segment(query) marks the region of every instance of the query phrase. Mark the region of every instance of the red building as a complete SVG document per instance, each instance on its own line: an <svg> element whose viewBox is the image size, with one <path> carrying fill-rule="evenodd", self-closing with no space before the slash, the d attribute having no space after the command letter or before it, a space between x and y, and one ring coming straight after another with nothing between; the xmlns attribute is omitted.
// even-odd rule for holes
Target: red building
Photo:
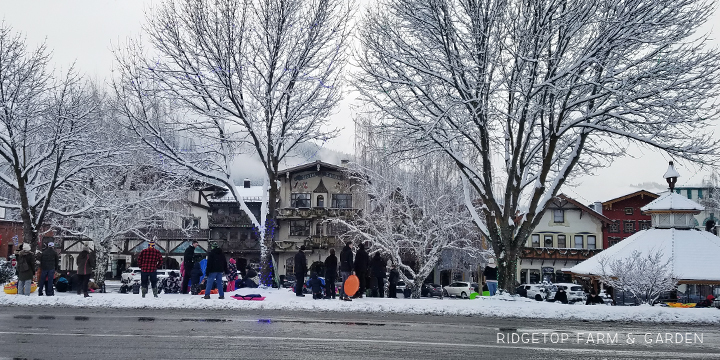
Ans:
<svg viewBox="0 0 720 360"><path fill-rule="evenodd" d="M4 220L0 220L0 258L7 258L12 255L17 247L16 244L22 242L23 232L23 226L22 222L17 222Z"/></svg>
<svg viewBox="0 0 720 360"><path fill-rule="evenodd" d="M603 238L604 244L603 248L607 248L630 236L636 232L651 228L651 217L643 214L640 209L652 201L659 197L659 195L643 190L636 192L604 202L602 204L602 214L614 222L603 228Z"/></svg>

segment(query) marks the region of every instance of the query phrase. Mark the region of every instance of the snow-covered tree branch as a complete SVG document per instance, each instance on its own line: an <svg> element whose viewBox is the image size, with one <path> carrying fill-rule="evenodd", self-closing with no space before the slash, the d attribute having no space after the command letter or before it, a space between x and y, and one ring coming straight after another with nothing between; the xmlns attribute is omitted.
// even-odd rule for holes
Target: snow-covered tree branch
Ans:
<svg viewBox="0 0 720 360"><path fill-rule="evenodd" d="M707 39L695 33L713 11L710 0L607 1L585 0L578 1L378 0L379 5L365 14L360 37L362 44L358 57L362 68L356 83L379 131L396 139L391 150L399 155L439 149L449 157L483 204L478 217L485 219L487 233L500 266L500 286L514 293L518 254L535 226L539 223L548 201L574 176L589 173L625 154L629 143L657 149L673 157L710 165L717 157L719 144L706 129L717 119L718 109L713 103L720 93L720 52L707 46Z"/></svg>
<svg viewBox="0 0 720 360"><path fill-rule="evenodd" d="M676 290L678 281L676 275L672 271L671 260L665 257L661 251L653 250L646 254L636 251L626 258L618 259L603 258L600 262L602 272L600 281L618 290L629 292L640 303L652 305L663 293Z"/></svg>
<svg viewBox="0 0 720 360"><path fill-rule="evenodd" d="M270 283L269 264L272 242L266 229L274 226L279 167L298 145L306 142L324 141L335 136L337 131L328 127L328 118L341 96L340 82L345 59L353 2L342 0L222 0L212 1L170 0L162 3L149 17L146 32L154 49L152 55L145 53L138 43L131 43L125 51L117 51L120 77L115 84L120 106L130 125L147 144L168 159L186 167L197 175L223 184L235 195L241 207L261 232L262 283ZM256 219L235 191L232 162L240 153L252 153L265 167L268 192L261 219Z"/></svg>

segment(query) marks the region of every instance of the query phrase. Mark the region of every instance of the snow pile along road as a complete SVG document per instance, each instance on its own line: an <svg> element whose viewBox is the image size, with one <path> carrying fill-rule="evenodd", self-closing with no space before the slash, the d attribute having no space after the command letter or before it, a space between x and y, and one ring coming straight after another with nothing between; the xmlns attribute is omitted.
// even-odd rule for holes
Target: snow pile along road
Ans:
<svg viewBox="0 0 720 360"><path fill-rule="evenodd" d="M153 298L150 293L144 300L140 295L113 293L95 293L89 298L84 298L73 293L58 293L53 297L38 297L35 292L30 297L0 293L0 306L22 306L116 308L237 309L295 310L300 311L377 312L440 315L490 316L503 317L567 319L601 321L635 321L654 322L713 323L720 324L720 310L714 308L702 309L694 309L642 306L602 306L568 305L556 303L540 302L524 298L505 296L483 297L473 300L425 298L417 299L363 298L348 302L336 300L313 300L311 296L297 297L288 289L241 289L226 295L224 300L219 300L216 294L209 301L199 296L176 294L160 294L160 298ZM252 294L261 294L267 298L263 301L243 301L230 298L231 294Z"/></svg>

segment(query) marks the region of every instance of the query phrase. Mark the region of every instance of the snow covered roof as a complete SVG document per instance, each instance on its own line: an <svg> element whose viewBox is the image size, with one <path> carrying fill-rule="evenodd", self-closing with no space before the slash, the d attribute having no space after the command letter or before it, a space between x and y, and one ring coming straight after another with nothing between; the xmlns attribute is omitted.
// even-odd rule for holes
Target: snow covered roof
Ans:
<svg viewBox="0 0 720 360"><path fill-rule="evenodd" d="M672 192L670 192L663 195L641 208L642 211L678 210L693 210L700 211L705 210L703 206L679 194Z"/></svg>
<svg viewBox="0 0 720 360"><path fill-rule="evenodd" d="M235 186L235 190L238 196L246 200L251 200L262 201L263 192L262 192L263 186L251 186L248 188L241 186ZM236 200L231 192L227 191L223 196L217 198L209 199L210 202L235 202Z"/></svg>
<svg viewBox="0 0 720 360"><path fill-rule="evenodd" d="M697 281L710 281L720 283L720 273L717 269L717 262L720 257L720 238L706 231L672 229L658 229L654 228L638 232L568 270L573 273L584 275L599 275L603 272L600 263L603 259L623 259L631 256L634 250L646 255L652 252L662 252L664 258L663 263L669 259L674 274L682 281L688 282Z"/></svg>

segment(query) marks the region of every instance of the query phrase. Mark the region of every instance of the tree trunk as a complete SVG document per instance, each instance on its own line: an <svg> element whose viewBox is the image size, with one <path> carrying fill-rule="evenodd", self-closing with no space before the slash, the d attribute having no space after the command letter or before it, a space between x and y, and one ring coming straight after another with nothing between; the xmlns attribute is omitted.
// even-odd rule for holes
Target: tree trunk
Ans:
<svg viewBox="0 0 720 360"><path fill-rule="evenodd" d="M104 283L106 279L106 275L109 256L109 251L102 246L98 246L95 252L96 260L96 267L94 277L96 285L102 289L104 289Z"/></svg>
<svg viewBox="0 0 720 360"><path fill-rule="evenodd" d="M272 255L274 247L274 236L276 220L276 203L278 195L277 178L272 173L268 173L270 185L268 197L268 212L265 223L265 234L264 239L262 239L264 246L261 246L260 263L261 268L260 277L260 281L263 285L272 286L274 280L275 272L272 261Z"/></svg>
<svg viewBox="0 0 720 360"><path fill-rule="evenodd" d="M515 294L516 280L517 276L517 265L518 257L516 252L512 251L508 251L504 253L504 257L498 257L499 262L498 267L498 284L499 288L511 294Z"/></svg>
<svg viewBox="0 0 720 360"><path fill-rule="evenodd" d="M414 299L420 299L421 295L423 280L416 280L412 285L412 293L411 298Z"/></svg>

